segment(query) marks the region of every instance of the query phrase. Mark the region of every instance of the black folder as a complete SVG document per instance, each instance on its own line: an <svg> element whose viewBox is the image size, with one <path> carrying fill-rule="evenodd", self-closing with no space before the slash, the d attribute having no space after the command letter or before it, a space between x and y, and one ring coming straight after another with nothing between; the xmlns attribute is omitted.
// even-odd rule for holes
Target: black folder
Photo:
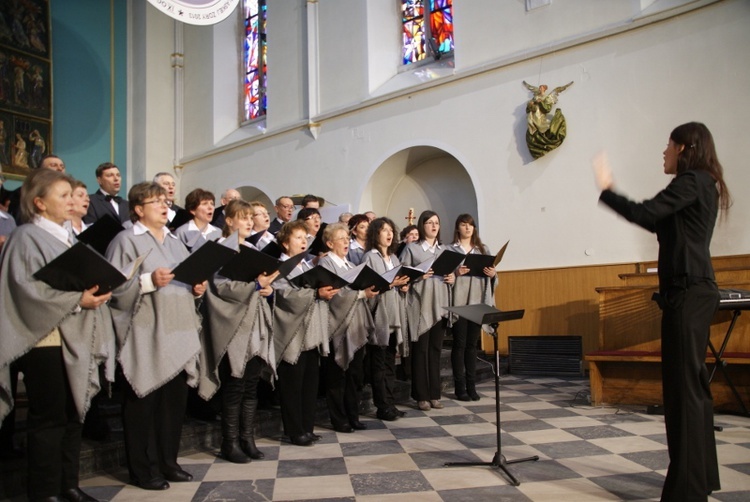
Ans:
<svg viewBox="0 0 750 502"><path fill-rule="evenodd" d="M323 241L323 229L321 228L316 235L313 241L310 245L307 251L310 254L315 257L321 254L329 251L328 247Z"/></svg>
<svg viewBox="0 0 750 502"><path fill-rule="evenodd" d="M275 258L279 258L283 252L281 247L276 241L272 241L264 247L261 251L266 254Z"/></svg>
<svg viewBox="0 0 750 502"><path fill-rule="evenodd" d="M138 259L129 265L129 269L125 272L119 270L100 254L83 242L78 242L35 273L34 277L43 281L55 289L63 291L83 291L98 285L97 295L106 294L127 281L140 266L145 256Z"/></svg>
<svg viewBox="0 0 750 502"><path fill-rule="evenodd" d="M382 276L391 283L397 278L405 276L409 278L408 284L417 281L426 273L421 270L403 265L400 266L389 271Z"/></svg>
<svg viewBox="0 0 750 502"><path fill-rule="evenodd" d="M494 267L494 262L496 258L494 255L488 255L471 253L471 254L466 255L463 265L469 268L467 275L486 277L483 269L487 267L492 268Z"/></svg>
<svg viewBox="0 0 750 502"><path fill-rule="evenodd" d="M284 262L267 254L244 245L240 247L240 252L218 271L219 274L231 280L246 282L251 282L255 281L257 277L264 273L269 275L279 270L279 275L277 279L281 278L285 276L294 269L305 256L304 253L295 256Z"/></svg>
<svg viewBox="0 0 750 502"><path fill-rule="evenodd" d="M434 275L441 276L447 275L455 271L455 270L466 257L464 254L448 250L444 250L437 258L426 261L413 268L423 270L425 274L431 268L434 274Z"/></svg>
<svg viewBox="0 0 750 502"><path fill-rule="evenodd" d="M124 229L120 222L110 215L106 215L98 219L98 220L84 231L76 236L77 240L90 246L102 255L106 253L107 247L117 234Z"/></svg>
<svg viewBox="0 0 750 502"><path fill-rule="evenodd" d="M354 290L365 290L374 286L377 292L381 293L390 290L390 282L374 270L365 264L361 264L341 275L349 283L348 286Z"/></svg>
<svg viewBox="0 0 750 502"><path fill-rule="evenodd" d="M317 289L323 287L330 286L336 289L346 286L348 282L333 272L321 266L316 266L311 269L289 280L289 282L299 287L306 288L312 288Z"/></svg>
<svg viewBox="0 0 750 502"><path fill-rule="evenodd" d="M191 285L195 285L201 283L209 278L231 260L238 252L235 250L212 241L207 241L182 262L175 267L171 272L175 275L174 280Z"/></svg>

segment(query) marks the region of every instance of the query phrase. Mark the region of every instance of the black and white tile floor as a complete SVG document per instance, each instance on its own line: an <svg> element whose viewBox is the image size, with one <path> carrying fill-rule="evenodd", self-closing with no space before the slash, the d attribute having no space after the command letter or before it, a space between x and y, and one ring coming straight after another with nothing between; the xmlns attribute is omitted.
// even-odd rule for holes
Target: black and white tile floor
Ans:
<svg viewBox="0 0 750 502"><path fill-rule="evenodd" d="M323 424L315 429L323 438L312 447L298 447L278 438L261 438L259 444L267 458L240 466L218 459L215 451L196 452L180 458L183 467L194 475L195 482L175 483L165 492L147 492L126 484L127 474L123 471L83 480L81 485L94 497L115 502L134 501L190 501L321 500L386 501L390 500L427 501L556 501L658 500L668 463L663 418L617 408L594 408L587 405L588 381L583 379L521 377L506 375L501 380L502 452L508 460L538 455L539 461L519 463L507 466L522 483L517 487L511 486L501 471L486 467L443 467L444 462L491 461L496 451L494 388L492 381L480 386L481 401L465 403L444 398L445 409L422 412L409 406L400 406L408 415L394 422L386 422L363 416L368 429L349 434L337 433ZM712 494L709 501L750 501L750 418L717 414L716 423L724 428L717 435L722 491Z"/></svg>

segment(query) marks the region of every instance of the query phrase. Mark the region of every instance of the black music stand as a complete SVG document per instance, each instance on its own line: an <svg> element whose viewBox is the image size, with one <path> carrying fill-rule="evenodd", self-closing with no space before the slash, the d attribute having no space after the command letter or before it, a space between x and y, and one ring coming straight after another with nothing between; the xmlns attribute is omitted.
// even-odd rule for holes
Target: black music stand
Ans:
<svg viewBox="0 0 750 502"><path fill-rule="evenodd" d="M500 322L521 319L524 314L524 310L502 311L484 304L445 308L450 312L479 325L488 324L493 328L492 336L494 341L495 363L495 390L496 436L497 450L491 462L449 462L443 465L448 466L489 466L503 471L510 480L513 486L519 486L521 482L508 470L507 465L522 462L539 460L538 456L527 457L508 461L501 452L501 431L500 408L500 377L499 373L500 363L497 329Z"/></svg>

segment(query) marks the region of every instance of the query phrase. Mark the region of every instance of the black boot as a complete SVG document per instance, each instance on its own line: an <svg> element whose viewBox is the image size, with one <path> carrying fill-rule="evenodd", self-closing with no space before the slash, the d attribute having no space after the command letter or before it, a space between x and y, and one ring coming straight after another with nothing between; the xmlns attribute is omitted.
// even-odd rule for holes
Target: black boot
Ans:
<svg viewBox="0 0 750 502"><path fill-rule="evenodd" d="M221 454L227 460L233 463L246 463L250 462L250 458L244 453L239 441L240 419L240 404L238 399L226 392L223 400L221 421L222 427L222 437Z"/></svg>
<svg viewBox="0 0 750 502"><path fill-rule="evenodd" d="M458 379L454 379L454 383L455 393L457 400L462 401L470 401L471 399L466 389L466 381Z"/></svg>
<svg viewBox="0 0 750 502"><path fill-rule="evenodd" d="M475 381L469 381L467 380L466 384L466 388L468 396L472 401L479 401L481 398L476 391L475 385Z"/></svg>
<svg viewBox="0 0 750 502"><path fill-rule="evenodd" d="M240 444L243 452L252 459L258 460L264 458L264 454L256 447L254 436L255 419L258 403L257 399L253 400L245 399L242 404L242 411L241 434Z"/></svg>

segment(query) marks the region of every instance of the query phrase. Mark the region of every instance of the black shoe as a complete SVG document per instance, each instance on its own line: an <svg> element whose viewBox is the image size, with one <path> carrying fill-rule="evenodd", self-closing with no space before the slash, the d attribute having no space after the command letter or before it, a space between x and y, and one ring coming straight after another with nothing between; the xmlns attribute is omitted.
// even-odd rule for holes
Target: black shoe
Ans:
<svg viewBox="0 0 750 502"><path fill-rule="evenodd" d="M381 420L390 421L396 421L399 417L398 413L394 409L390 408L385 410L378 410L376 414L377 418Z"/></svg>
<svg viewBox="0 0 750 502"><path fill-rule="evenodd" d="M189 482L193 480L193 476L188 472L178 468L178 469L171 471L164 472L166 480L174 482Z"/></svg>
<svg viewBox="0 0 750 502"><path fill-rule="evenodd" d="M358 420L355 420L350 422L351 428L355 430L365 430L367 429L367 425Z"/></svg>
<svg viewBox="0 0 750 502"><path fill-rule="evenodd" d="M132 484L136 486L145 490L165 490L170 487L169 483L163 478L158 477L152 479L148 481L142 482L135 480L132 481Z"/></svg>
<svg viewBox="0 0 750 502"><path fill-rule="evenodd" d="M314 442L320 441L319 440L323 437L320 435L316 434L313 432L306 432L308 433L304 433Z"/></svg>
<svg viewBox="0 0 750 502"><path fill-rule="evenodd" d="M393 411L398 417L402 417L406 416L406 412L398 409L394 406L391 408Z"/></svg>
<svg viewBox="0 0 750 502"><path fill-rule="evenodd" d="M471 400L474 401L478 401L482 398L481 397L476 391L470 391L468 394Z"/></svg>
<svg viewBox="0 0 750 502"><path fill-rule="evenodd" d="M62 498L70 502L98 502L98 500L90 496L84 492L79 488L73 488L64 491L61 495Z"/></svg>
<svg viewBox="0 0 750 502"><path fill-rule="evenodd" d="M232 441L223 441L221 447L221 454L224 459L232 463L240 464L249 463L251 460L249 456L244 452L240 445L240 442L236 440Z"/></svg>
<svg viewBox="0 0 750 502"><path fill-rule="evenodd" d="M303 434L298 436L290 436L290 442L295 445L300 446L311 446L313 443L313 439L306 434Z"/></svg>
<svg viewBox="0 0 750 502"><path fill-rule="evenodd" d="M355 430L348 424L343 424L339 426L333 426L333 428L336 432L345 433L351 433Z"/></svg>

